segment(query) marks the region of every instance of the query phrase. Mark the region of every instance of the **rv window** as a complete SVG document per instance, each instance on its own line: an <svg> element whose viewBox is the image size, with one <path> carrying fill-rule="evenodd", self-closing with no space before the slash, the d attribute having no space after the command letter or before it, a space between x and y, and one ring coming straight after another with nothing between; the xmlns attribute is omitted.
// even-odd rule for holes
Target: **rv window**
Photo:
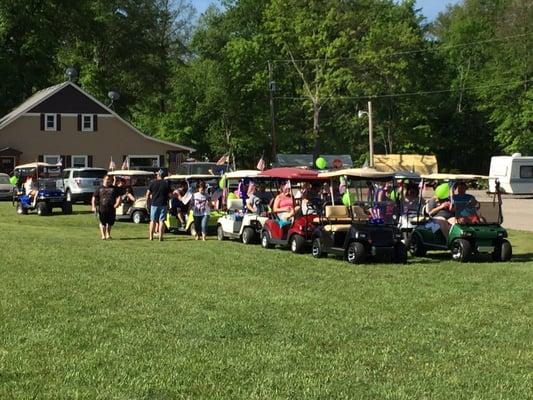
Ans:
<svg viewBox="0 0 533 400"><path fill-rule="evenodd" d="M520 178L529 178L529 179L533 178L533 166L520 166Z"/></svg>

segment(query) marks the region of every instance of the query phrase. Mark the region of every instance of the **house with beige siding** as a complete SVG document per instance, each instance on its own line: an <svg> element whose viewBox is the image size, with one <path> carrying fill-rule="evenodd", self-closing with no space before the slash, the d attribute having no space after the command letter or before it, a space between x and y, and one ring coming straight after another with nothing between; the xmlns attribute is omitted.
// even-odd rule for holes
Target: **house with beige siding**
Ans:
<svg viewBox="0 0 533 400"><path fill-rule="evenodd" d="M192 148L161 140L146 135L71 81L68 81L37 92L8 114L0 119L0 172L10 173L16 165L39 161L51 163L60 163L65 167L97 167L108 168L112 159L118 169L126 161L130 168L165 167L173 170L195 150Z"/></svg>

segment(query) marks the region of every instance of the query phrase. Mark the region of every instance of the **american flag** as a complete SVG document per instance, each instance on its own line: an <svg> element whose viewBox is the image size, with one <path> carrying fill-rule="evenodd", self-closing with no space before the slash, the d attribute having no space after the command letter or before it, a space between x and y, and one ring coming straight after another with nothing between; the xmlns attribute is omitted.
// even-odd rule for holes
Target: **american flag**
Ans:
<svg viewBox="0 0 533 400"><path fill-rule="evenodd" d="M109 168L108 169L112 171L116 168L116 165L112 158L113 157L111 157L109 165Z"/></svg>
<svg viewBox="0 0 533 400"><path fill-rule="evenodd" d="M264 170L266 166L263 156L262 155L256 166L256 169L262 171Z"/></svg>
<svg viewBox="0 0 533 400"><path fill-rule="evenodd" d="M129 161L127 157L126 157L123 162L121 168L123 170L128 170L129 168Z"/></svg>

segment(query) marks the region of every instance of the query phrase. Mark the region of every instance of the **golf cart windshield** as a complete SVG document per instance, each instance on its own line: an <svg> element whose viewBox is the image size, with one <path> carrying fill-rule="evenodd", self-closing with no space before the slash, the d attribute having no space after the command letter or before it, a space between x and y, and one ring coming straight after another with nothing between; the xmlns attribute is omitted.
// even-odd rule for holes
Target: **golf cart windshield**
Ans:
<svg viewBox="0 0 533 400"><path fill-rule="evenodd" d="M0 176L0 184L10 184L9 178L4 176Z"/></svg>
<svg viewBox="0 0 533 400"><path fill-rule="evenodd" d="M455 217L458 224L468 225L491 224L501 224L501 219L500 208L497 202L489 201L484 202L454 202L455 213Z"/></svg>

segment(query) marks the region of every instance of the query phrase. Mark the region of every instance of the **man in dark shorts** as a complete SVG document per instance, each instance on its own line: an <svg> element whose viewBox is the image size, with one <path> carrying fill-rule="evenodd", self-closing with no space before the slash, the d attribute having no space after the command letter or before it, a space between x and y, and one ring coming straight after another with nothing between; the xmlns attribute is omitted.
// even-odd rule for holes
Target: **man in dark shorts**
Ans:
<svg viewBox="0 0 533 400"><path fill-rule="evenodd" d="M158 227L159 239L162 242L165 228L164 222L166 217L169 199L171 192L168 182L164 180L165 174L164 170L159 170L155 181L150 182L147 193L147 207L150 211L149 240L153 240L153 235Z"/></svg>
<svg viewBox="0 0 533 400"><path fill-rule="evenodd" d="M103 179L102 185L94 192L91 203L93 212L98 211L100 226L100 231L102 240L111 239L111 228L114 224L116 216L116 209L120 204L120 197L116 187L112 186L112 180L110 176L106 175Z"/></svg>

